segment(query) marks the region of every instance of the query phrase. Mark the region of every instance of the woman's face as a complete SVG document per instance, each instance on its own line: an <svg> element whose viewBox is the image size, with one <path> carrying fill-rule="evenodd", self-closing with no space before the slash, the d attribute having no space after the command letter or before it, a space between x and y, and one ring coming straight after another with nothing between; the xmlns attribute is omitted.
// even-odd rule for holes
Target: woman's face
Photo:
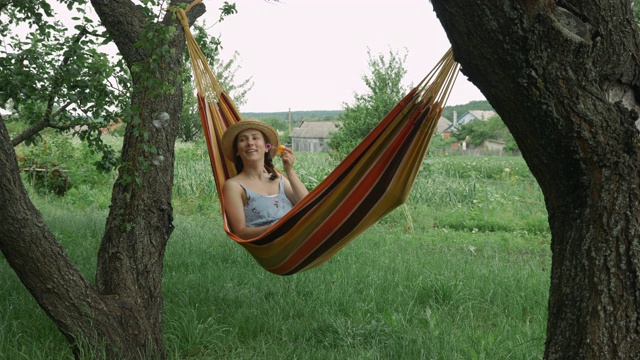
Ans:
<svg viewBox="0 0 640 360"><path fill-rule="evenodd" d="M237 134L237 155L241 157L242 160L263 159L264 155L267 151L265 137L261 131L254 129L246 129Z"/></svg>

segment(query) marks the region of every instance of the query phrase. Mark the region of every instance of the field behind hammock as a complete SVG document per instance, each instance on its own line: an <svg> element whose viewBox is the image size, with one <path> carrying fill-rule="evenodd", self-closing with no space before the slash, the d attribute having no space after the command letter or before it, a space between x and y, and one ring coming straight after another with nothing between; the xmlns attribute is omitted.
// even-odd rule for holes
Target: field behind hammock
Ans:
<svg viewBox="0 0 640 360"><path fill-rule="evenodd" d="M164 270L164 332L169 359L539 359L543 356L550 266L550 237L542 193L521 157L430 156L425 160L407 203L386 216L321 267L288 277L275 276L261 269L246 251L226 237L221 227L220 210L205 147L201 144L178 144L174 192L175 230L167 246ZM75 168L92 156L77 143L67 141L54 147L71 157L63 162L72 175L73 189L63 198L28 190L58 239L88 278L93 281L98 246L104 228L113 177ZM72 359L64 338L37 305L3 258L0 267L0 359ZM297 153L296 169L308 188L316 185L337 163L326 154Z"/></svg>

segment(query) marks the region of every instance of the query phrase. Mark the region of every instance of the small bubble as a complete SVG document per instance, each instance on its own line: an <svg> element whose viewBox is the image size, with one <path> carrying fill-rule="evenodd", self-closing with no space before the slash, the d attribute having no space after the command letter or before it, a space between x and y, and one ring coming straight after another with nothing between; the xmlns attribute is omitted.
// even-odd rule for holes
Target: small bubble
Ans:
<svg viewBox="0 0 640 360"><path fill-rule="evenodd" d="M161 155L157 155L152 161L152 162L155 166L159 166L164 160L164 157Z"/></svg>
<svg viewBox="0 0 640 360"><path fill-rule="evenodd" d="M170 119L170 117L168 113L164 112L158 112L160 113L155 113L153 116L152 122L155 127L159 128L163 127L167 125Z"/></svg>

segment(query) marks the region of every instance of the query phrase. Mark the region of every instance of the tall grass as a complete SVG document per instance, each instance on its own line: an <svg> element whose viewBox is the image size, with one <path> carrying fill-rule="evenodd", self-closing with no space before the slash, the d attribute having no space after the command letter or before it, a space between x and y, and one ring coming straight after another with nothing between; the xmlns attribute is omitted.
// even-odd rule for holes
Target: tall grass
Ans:
<svg viewBox="0 0 640 360"><path fill-rule="evenodd" d="M180 145L177 154L174 200L176 229L167 246L163 284L165 301L164 332L170 359L538 359L543 357L550 262L549 239L543 197L521 158L434 157L426 159L407 203L378 222L323 266L290 277L275 276L261 269L249 254L224 235L209 162L200 145ZM65 341L18 280L5 261L0 263L0 359L71 359ZM96 255L106 215L106 206L89 213L67 200L61 206L58 198L32 194L52 230L88 278L93 279ZM317 183L335 166L326 155L298 153L296 168L307 185Z"/></svg>
<svg viewBox="0 0 640 360"><path fill-rule="evenodd" d="M547 215L542 193L521 157L476 157L446 156L444 157L427 158L415 183L408 203L413 207L418 208L433 220L434 226L464 230L489 231L511 231L518 230L539 233L548 231Z"/></svg>
<svg viewBox="0 0 640 360"><path fill-rule="evenodd" d="M176 159L174 171L174 185L173 189L174 205L177 211L187 214L204 213L210 212L214 209L220 210L218 197L206 146L202 141L194 143L178 143L176 146Z"/></svg>

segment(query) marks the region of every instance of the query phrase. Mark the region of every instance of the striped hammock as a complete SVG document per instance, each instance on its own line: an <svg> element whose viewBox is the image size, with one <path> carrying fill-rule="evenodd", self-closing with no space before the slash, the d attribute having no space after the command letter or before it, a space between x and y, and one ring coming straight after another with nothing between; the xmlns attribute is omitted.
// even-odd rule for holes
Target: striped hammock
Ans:
<svg viewBox="0 0 640 360"><path fill-rule="evenodd" d="M288 213L265 233L257 238L246 240L239 238L230 231L224 210L224 199L220 197L224 228L229 237L245 248L263 268L274 274L289 275L315 267L323 263L379 219L403 203L407 198L427 150L444 106L458 72L458 67L450 49L420 84L410 91L366 137L327 177ZM221 140L225 129L242 119L234 103L220 85L190 31L184 12L178 9L178 16L184 29L197 91L198 103L217 191L220 196L226 180L235 176L235 166L222 155Z"/></svg>

